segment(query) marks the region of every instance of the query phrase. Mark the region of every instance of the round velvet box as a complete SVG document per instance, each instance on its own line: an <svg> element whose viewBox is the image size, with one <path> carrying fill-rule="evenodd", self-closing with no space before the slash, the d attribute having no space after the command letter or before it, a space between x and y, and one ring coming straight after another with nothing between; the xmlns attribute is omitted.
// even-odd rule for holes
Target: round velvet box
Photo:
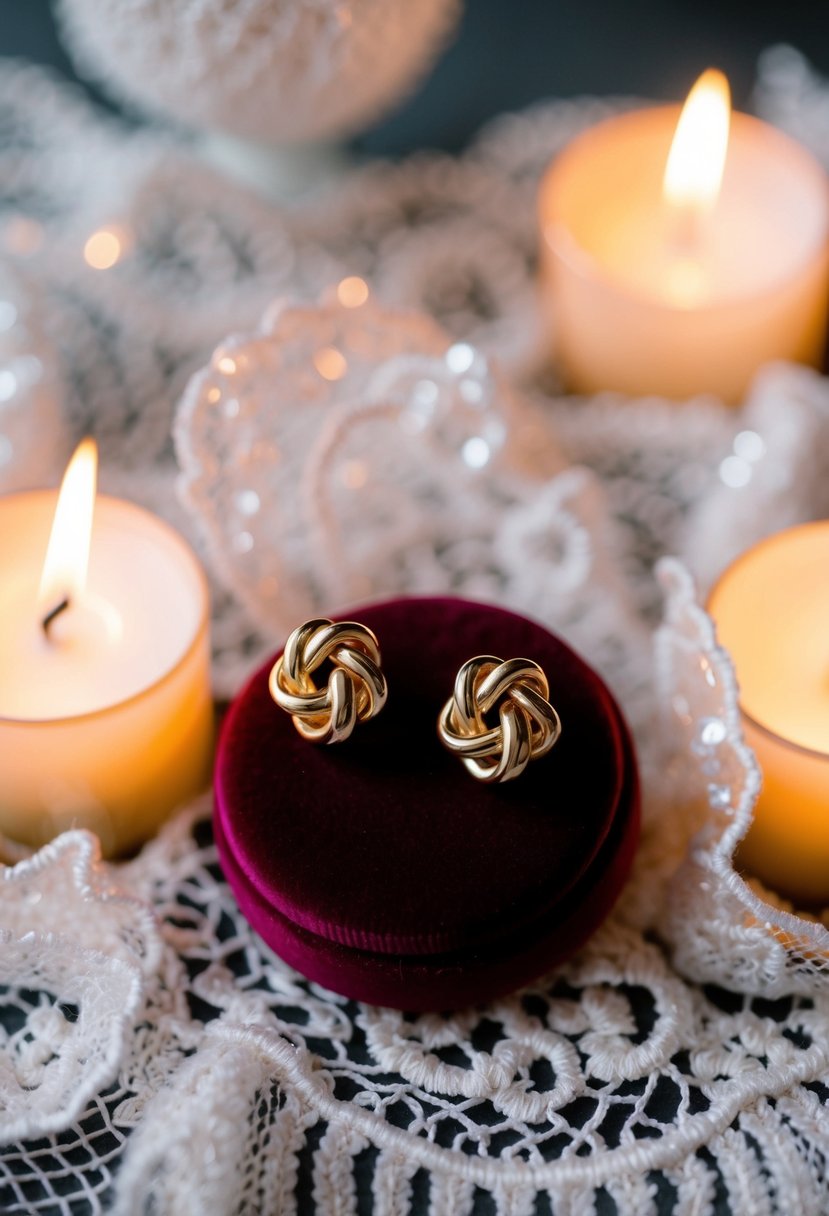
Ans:
<svg viewBox="0 0 829 1216"><path fill-rule="evenodd" d="M640 825L637 771L630 735L617 706L600 678L561 641L536 623L500 609L453 599L412 599L365 607L347 615L368 625L378 636L390 694L384 711L337 746L319 747L304 741L267 692L270 662L257 672L232 706L222 731L216 767L216 834L222 866L243 912L267 944L305 976L345 996L414 1011L449 1009L480 1002L525 984L575 951L610 911L630 867ZM562 723L562 736L550 755L530 764L521 777L499 786L481 785L439 743L435 723L461 663L477 654L532 658L544 668Z"/></svg>

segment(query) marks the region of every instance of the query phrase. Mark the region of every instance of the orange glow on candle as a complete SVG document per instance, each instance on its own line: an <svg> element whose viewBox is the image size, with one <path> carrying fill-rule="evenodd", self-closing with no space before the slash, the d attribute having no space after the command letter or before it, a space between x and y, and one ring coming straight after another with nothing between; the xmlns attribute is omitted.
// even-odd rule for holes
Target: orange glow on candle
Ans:
<svg viewBox="0 0 829 1216"><path fill-rule="evenodd" d="M579 135L556 157L543 181L539 198L545 304L560 374L570 390L584 394L610 390L633 396L653 394L683 400L705 392L738 404L760 366L780 359L820 367L825 343L829 265L829 195L825 170L808 152L768 124L730 109L730 87L721 72L711 69L702 75L683 106L658 106L614 115Z"/></svg>

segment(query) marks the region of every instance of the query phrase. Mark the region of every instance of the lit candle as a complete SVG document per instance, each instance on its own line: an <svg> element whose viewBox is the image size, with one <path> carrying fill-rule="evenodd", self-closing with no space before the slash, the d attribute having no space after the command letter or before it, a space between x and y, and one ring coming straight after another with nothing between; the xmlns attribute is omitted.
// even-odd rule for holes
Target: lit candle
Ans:
<svg viewBox="0 0 829 1216"><path fill-rule="evenodd" d="M739 402L757 369L769 361L783 359L818 365L824 347L829 276L829 194L825 172L807 151L772 127L744 114L731 114L727 80L711 69L699 79L684 107L660 107L623 114L600 123L573 141L552 165L543 182L539 199L543 293L555 336L555 355L568 386L575 391L615 390L632 395L654 394L680 399L708 391L729 402Z"/></svg>
<svg viewBox="0 0 829 1216"><path fill-rule="evenodd" d="M87 826L99 835L106 853L121 853L147 838L171 810L208 784L213 730L209 670L208 603L205 577L190 549L165 523L131 503L95 494L97 453L93 441L83 441L69 466L60 492L35 492L0 498L0 830L15 840L38 846L69 826Z"/></svg>
<svg viewBox="0 0 829 1216"><path fill-rule="evenodd" d="M751 828L740 847L739 864L778 891L803 904L829 904L829 604L829 522L819 522L779 532L745 553L723 574L711 593L708 608L716 624L719 641L732 655L740 688L740 702L746 739L754 751L763 774L763 786Z"/></svg>

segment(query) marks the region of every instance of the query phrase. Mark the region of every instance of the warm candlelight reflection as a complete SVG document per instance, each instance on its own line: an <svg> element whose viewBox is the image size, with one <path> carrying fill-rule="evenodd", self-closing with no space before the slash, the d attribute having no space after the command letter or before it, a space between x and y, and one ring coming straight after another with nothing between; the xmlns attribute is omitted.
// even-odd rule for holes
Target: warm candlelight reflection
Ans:
<svg viewBox="0 0 829 1216"><path fill-rule="evenodd" d="M41 579L38 598L38 609L42 618L49 616L60 604L67 604L80 597L85 590L88 570L97 480L97 445L93 439L87 438L80 443L67 468L61 485Z"/></svg>
<svg viewBox="0 0 829 1216"><path fill-rule="evenodd" d="M315 353L313 359L314 365L319 375L327 381L337 381L343 378L348 369L347 361L341 352L334 347L325 347Z"/></svg>
<svg viewBox="0 0 829 1216"><path fill-rule="evenodd" d="M365 281L358 276L348 276L340 281L337 287L337 297L339 302L343 307L352 308L357 308L365 304L369 297L369 288Z"/></svg>
<svg viewBox="0 0 829 1216"><path fill-rule="evenodd" d="M107 270L115 266L122 257L125 251L125 241L123 233L113 229L101 229L91 234L84 245L84 259L91 268L98 270Z"/></svg>

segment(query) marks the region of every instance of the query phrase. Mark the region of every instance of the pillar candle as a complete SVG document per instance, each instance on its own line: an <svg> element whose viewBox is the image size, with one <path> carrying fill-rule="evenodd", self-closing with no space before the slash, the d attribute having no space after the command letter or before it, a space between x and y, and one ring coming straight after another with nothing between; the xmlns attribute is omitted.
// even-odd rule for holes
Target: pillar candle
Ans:
<svg viewBox="0 0 829 1216"><path fill-rule="evenodd" d="M730 114L728 84L720 72L708 71L691 92L680 122L680 107L662 106L616 115L578 136L553 163L541 184L540 199L542 297L554 338L554 354L569 389L586 393L607 390L680 399L707 392L729 402L740 402L758 367L772 360L790 360L817 365L823 353L829 285L829 195L825 171L805 149L767 124L745 114Z"/></svg>
<svg viewBox="0 0 829 1216"><path fill-rule="evenodd" d="M170 811L209 783L213 732L209 669L208 600L205 576L188 546L166 523L133 504L104 496L94 499L94 452L86 443L65 478L61 512L53 490L20 494L0 499L0 821L0 831L18 841L38 846L68 826L88 826L100 836L105 853L121 853L148 837Z"/></svg>
<svg viewBox="0 0 829 1216"><path fill-rule="evenodd" d="M739 864L799 904L829 904L829 603L829 525L828 521L800 526L773 535L741 556L720 578L710 595L708 607L717 627L718 639L731 653L740 687L740 703L746 740L753 749L762 771L763 783L754 821L739 851Z"/></svg>

